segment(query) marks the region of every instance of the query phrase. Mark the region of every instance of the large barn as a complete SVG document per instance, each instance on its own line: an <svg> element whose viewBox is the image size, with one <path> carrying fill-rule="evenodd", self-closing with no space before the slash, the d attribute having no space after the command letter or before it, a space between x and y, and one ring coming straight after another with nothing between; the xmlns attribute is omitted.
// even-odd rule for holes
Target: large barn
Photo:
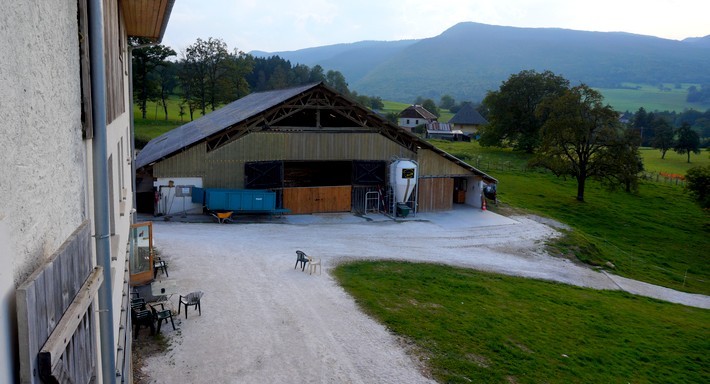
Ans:
<svg viewBox="0 0 710 384"><path fill-rule="evenodd" d="M480 207L482 186L498 182L494 178L424 141L322 83L317 83L293 88L251 94L201 118L177 128L150 141L136 158L139 199L139 211L166 214L181 212L200 212L203 205L192 203L189 186L205 188L254 189L276 191L277 206L295 213L337 212L361 212L376 209L392 214L394 201L390 180L390 165L397 160L411 160L416 166L413 189L407 203L415 212L451 210L454 203Z"/></svg>

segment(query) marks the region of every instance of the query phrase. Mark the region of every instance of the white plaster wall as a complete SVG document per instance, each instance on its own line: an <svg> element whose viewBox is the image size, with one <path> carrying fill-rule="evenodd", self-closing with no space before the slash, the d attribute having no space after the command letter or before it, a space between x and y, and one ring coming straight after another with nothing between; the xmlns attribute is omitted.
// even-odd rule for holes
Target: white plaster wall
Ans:
<svg viewBox="0 0 710 384"><path fill-rule="evenodd" d="M0 284L0 299L3 315L8 307L8 294L14 311L14 289L36 268L62 244L87 216L84 142L81 137L79 56L76 0L4 1L0 18L0 146L0 213L4 234L0 263L4 269ZM15 374L18 362L0 351L0 381L5 382L1 376L9 371ZM7 323L0 323L1 337L6 337ZM11 318L9 328L14 329L15 318Z"/></svg>
<svg viewBox="0 0 710 384"><path fill-rule="evenodd" d="M181 186L192 185L198 187L202 187L202 178L196 177L188 177L186 178L159 178L154 182L154 186L160 190L161 198L159 203L158 212L169 215L181 215L185 211L187 213L202 213L202 204L193 204L190 197L176 197L176 187ZM175 187L169 189L169 180L174 182ZM183 202L184 204L184 211L183 210ZM158 188L162 186L164 188Z"/></svg>
<svg viewBox="0 0 710 384"><path fill-rule="evenodd" d="M0 53L0 98L2 150L0 166L0 212L5 214L12 234L11 244L17 255L12 262L16 283L21 282L44 258L48 256L72 233L85 217L85 181L83 177L84 157L80 118L79 62L75 2L45 0L34 5L10 3L0 14Z"/></svg>
<svg viewBox="0 0 710 384"><path fill-rule="evenodd" d="M468 189L465 197L466 205L471 205L471 206L481 208L481 200L483 184L483 179L479 177L475 176L468 179L467 183L468 185Z"/></svg>
<svg viewBox="0 0 710 384"><path fill-rule="evenodd" d="M398 125L401 127L405 127L412 128L417 126L426 122L424 119L414 118L399 118L398 121ZM406 122L409 121L409 123Z"/></svg>

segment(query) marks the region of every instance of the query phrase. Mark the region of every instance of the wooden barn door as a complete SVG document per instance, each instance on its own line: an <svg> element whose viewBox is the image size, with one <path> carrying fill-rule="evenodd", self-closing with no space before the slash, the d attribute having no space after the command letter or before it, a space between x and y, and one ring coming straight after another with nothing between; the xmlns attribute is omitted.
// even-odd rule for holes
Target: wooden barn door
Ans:
<svg viewBox="0 0 710 384"><path fill-rule="evenodd" d="M292 214L322 213L333 212L351 212L351 186L334 186L332 187L311 187L287 188L283 190L284 207L290 209Z"/></svg>
<svg viewBox="0 0 710 384"><path fill-rule="evenodd" d="M417 200L419 212L426 212L451 210L453 207L454 178L420 178L418 182L418 196Z"/></svg>

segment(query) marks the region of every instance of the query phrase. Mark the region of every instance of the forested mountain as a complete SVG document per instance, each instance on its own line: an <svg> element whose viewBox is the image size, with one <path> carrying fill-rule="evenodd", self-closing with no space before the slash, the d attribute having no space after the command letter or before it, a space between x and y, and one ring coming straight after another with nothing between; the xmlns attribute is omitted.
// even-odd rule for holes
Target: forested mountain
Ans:
<svg viewBox="0 0 710 384"><path fill-rule="evenodd" d="M510 75L526 69L549 70L568 79L574 84L583 82L595 87L619 87L624 82L653 84L668 83L710 84L710 36L679 41L619 32L590 32L549 28L524 28L496 26L468 22L455 25L438 36L426 39L390 42L364 42L312 48L297 51L268 53L252 52L255 56L276 55L296 63L321 66L342 72L352 89L362 94L377 95L384 99L410 102L419 95L436 100L442 95L449 94L459 100L481 100L487 90L497 89Z"/></svg>

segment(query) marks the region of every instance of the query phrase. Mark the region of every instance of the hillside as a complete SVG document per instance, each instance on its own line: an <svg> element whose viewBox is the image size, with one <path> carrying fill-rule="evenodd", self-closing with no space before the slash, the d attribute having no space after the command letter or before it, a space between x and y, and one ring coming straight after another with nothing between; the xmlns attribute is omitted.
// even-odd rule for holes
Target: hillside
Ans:
<svg viewBox="0 0 710 384"><path fill-rule="evenodd" d="M311 66L317 63L327 69L336 69L344 74L352 89L362 94L377 95L385 99L409 102L419 95L436 99L448 93L459 100L480 100L488 89L496 89L509 75L525 69L550 70L567 78L574 83L584 82L594 87L615 88L625 82L649 84L710 83L710 37L685 39L681 41L617 32L590 32L549 28L522 28L496 26L467 22L455 25L438 36L426 39L391 42L364 42L312 48L297 51L268 53L252 52L259 56L277 54L286 59Z"/></svg>

